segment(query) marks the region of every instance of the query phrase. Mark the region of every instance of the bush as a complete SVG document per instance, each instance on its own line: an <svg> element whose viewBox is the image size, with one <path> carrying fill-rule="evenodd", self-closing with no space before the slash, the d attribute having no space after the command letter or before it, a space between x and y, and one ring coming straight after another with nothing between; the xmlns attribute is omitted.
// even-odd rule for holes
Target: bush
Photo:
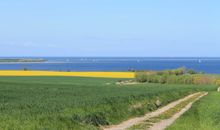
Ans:
<svg viewBox="0 0 220 130"><path fill-rule="evenodd" d="M157 73L153 71L143 71L141 72L136 72L135 76L137 81L140 82L157 82L157 78L156 80L154 76L157 76Z"/></svg>
<svg viewBox="0 0 220 130"><path fill-rule="evenodd" d="M220 79L217 79L215 83L216 85L220 86Z"/></svg>
<svg viewBox="0 0 220 130"><path fill-rule="evenodd" d="M184 68L178 68L180 69L171 70L174 75L181 75L185 74L186 69Z"/></svg>
<svg viewBox="0 0 220 130"><path fill-rule="evenodd" d="M197 72L193 70L187 70L184 68L180 68L178 69L173 70L157 71L148 71L136 72L136 80L139 82L159 83L164 84L164 83L173 84L196 84L200 85L211 84L216 84L220 85L220 80L216 81L217 79L214 77L213 77L206 75L202 74L198 75L196 74Z"/></svg>
<svg viewBox="0 0 220 130"><path fill-rule="evenodd" d="M190 69L186 71L188 72L186 73L191 74L197 74L197 72L191 69Z"/></svg>
<svg viewBox="0 0 220 130"><path fill-rule="evenodd" d="M140 82L147 82L147 76L145 72L138 72L138 74L137 72L135 76L137 81Z"/></svg>
<svg viewBox="0 0 220 130"><path fill-rule="evenodd" d="M199 75L201 76L195 76L193 79L193 83L196 84L202 85L209 84L214 84L216 80L216 78L209 76L203 75Z"/></svg>

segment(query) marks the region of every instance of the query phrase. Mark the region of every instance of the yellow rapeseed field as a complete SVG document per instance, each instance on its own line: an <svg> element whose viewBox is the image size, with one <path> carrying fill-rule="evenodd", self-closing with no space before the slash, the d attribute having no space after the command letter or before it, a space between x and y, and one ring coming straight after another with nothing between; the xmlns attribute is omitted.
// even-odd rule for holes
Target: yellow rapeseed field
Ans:
<svg viewBox="0 0 220 130"><path fill-rule="evenodd" d="M9 70L1 70L0 72L0 76L69 76L86 77L95 77L112 78L133 78L135 77L135 73L131 72L64 72L48 71L25 71Z"/></svg>

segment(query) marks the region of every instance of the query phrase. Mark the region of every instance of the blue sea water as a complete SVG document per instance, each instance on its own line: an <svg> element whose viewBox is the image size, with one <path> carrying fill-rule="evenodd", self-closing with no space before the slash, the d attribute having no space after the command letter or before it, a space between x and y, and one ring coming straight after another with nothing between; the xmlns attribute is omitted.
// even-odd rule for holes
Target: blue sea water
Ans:
<svg viewBox="0 0 220 130"><path fill-rule="evenodd" d="M0 63L0 70L22 70L26 68L30 70L41 70L64 71L117 71L140 70L156 70L173 69L181 67L183 67L196 70L197 71L201 71L207 73L220 74L220 58L204 58L200 57L186 58L167 58L153 57L149 58L139 57L131 57L133 58L125 57L71 57L33 57L36 58L42 58L47 60L47 62L41 63ZM18 58L19 57L14 57L14 58ZM32 57L27 57L30 58L34 58Z"/></svg>

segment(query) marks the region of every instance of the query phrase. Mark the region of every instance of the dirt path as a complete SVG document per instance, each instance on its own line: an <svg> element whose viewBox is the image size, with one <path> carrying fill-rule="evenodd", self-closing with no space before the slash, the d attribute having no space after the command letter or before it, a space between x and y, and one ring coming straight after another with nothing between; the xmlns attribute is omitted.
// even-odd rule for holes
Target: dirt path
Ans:
<svg viewBox="0 0 220 130"><path fill-rule="evenodd" d="M190 103L182 109L180 109L182 110L172 116L171 118L163 120L155 124L150 128L148 129L151 130L163 130L165 129L172 124L173 124L176 119L177 119L183 114L191 108L193 103L198 100L204 96L208 94L209 93L205 93L203 94L194 100L194 101Z"/></svg>
<svg viewBox="0 0 220 130"><path fill-rule="evenodd" d="M174 107L183 101L185 101L196 95L198 95L202 93L200 92L196 92L198 93L191 94L183 98L173 102L161 108L156 110L156 111L148 113L144 116L142 117L138 117L130 119L121 123L117 125L110 126L106 128L102 129L105 130L124 130L129 128L134 125L136 125L147 119L158 116L168 110ZM159 129L155 129L153 130L157 130Z"/></svg>

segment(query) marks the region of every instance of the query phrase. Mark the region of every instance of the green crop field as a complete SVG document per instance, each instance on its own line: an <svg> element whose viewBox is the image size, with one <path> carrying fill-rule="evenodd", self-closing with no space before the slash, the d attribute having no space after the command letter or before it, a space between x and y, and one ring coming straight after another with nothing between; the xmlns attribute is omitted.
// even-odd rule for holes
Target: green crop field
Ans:
<svg viewBox="0 0 220 130"><path fill-rule="evenodd" d="M216 86L204 85L197 86L193 85L176 85L154 84L147 83L132 85L116 85L115 82L120 79L90 78L63 77L0 77L0 129L5 130L30 130L34 129L45 130L63 130L67 129L69 130L74 129L78 130L83 129L98 129L100 125L106 125L115 124L132 117L137 116L156 109L172 101L187 95L196 91L211 91L216 89ZM156 100L160 100L162 104L155 104ZM213 114L217 116L218 114Z"/></svg>
<svg viewBox="0 0 220 130"><path fill-rule="evenodd" d="M172 125L166 130L219 130L220 126L220 93L216 92L210 92L209 95L196 102L188 112L187 112Z"/></svg>

